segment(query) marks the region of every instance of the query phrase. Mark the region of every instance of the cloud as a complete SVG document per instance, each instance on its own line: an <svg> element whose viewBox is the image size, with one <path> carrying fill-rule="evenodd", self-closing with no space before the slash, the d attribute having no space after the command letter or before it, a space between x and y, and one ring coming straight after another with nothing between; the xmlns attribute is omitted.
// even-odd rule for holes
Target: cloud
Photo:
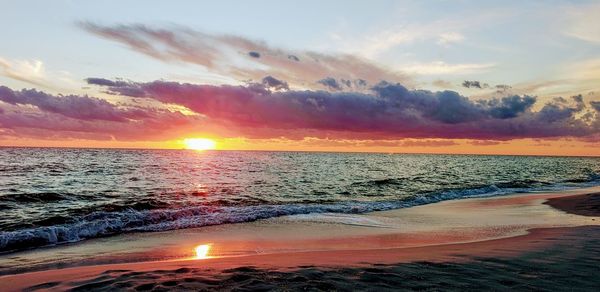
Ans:
<svg viewBox="0 0 600 292"><path fill-rule="evenodd" d="M457 43L460 42L466 38L461 34L456 32L447 32L439 35L439 38L437 42L438 44L443 46L447 46L453 43Z"/></svg>
<svg viewBox="0 0 600 292"><path fill-rule="evenodd" d="M405 43L409 43L421 37L421 32L416 30L402 29L397 30L384 30L377 33L373 35L368 36L360 47L360 53L370 58L376 57L378 55L398 45Z"/></svg>
<svg viewBox="0 0 600 292"><path fill-rule="evenodd" d="M85 80L88 84L93 85L105 86L109 89L106 93L113 94L118 94L133 97L142 97L145 93L134 88L127 86L131 83L122 80L118 80L114 81L108 79L100 78L87 78L83 80Z"/></svg>
<svg viewBox="0 0 600 292"><path fill-rule="evenodd" d="M500 141L524 138L548 138L575 137L592 141L600 137L599 102L586 103L581 95L566 98L558 97L539 105L536 97L524 95L514 95L497 98L473 100L452 91L411 90L398 83L380 82L362 91L293 90L286 87L286 82L268 75L262 81L239 86L194 84L164 81L142 82L88 78L87 82L108 92L134 98L125 103L114 104L102 99L85 95L54 95L31 89L15 90L0 85L0 127L5 136L9 133L19 137L136 140L160 140L177 139L193 133L206 133L226 137L302 140L307 137L326 139L356 141L372 140L383 141L407 139L427 139L429 146L451 146L445 139L463 139ZM347 80L336 80L343 88L354 83ZM403 143L397 145L409 147L420 145Z"/></svg>
<svg viewBox="0 0 600 292"><path fill-rule="evenodd" d="M518 91L535 90L538 94L547 96L556 95L570 95L599 90L600 78L600 58L595 56L571 61L560 66L560 74L553 79L545 81L525 83L520 85L518 84L514 85L513 91Z"/></svg>
<svg viewBox="0 0 600 292"><path fill-rule="evenodd" d="M87 96L71 95L53 95L32 89L14 90L4 86L0 86L0 129L8 130L14 135L22 137L31 137L39 139L54 138L82 138L96 140L118 139L123 140L152 139L163 139L167 137L175 137L183 131L202 126L202 118L195 116L186 116L178 112L174 112L152 108L144 108L133 106L118 106L101 99Z"/></svg>
<svg viewBox="0 0 600 292"><path fill-rule="evenodd" d="M503 144L505 142L500 141L488 140L471 140L473 141L469 141L469 144L476 146L491 146Z"/></svg>
<svg viewBox="0 0 600 292"><path fill-rule="evenodd" d="M328 77L317 81L317 83L323 85L328 89L332 91L339 91L343 90L356 91L362 91L366 90L368 86L368 81L361 79L352 80L344 79L336 79L332 77Z"/></svg>
<svg viewBox="0 0 600 292"><path fill-rule="evenodd" d="M366 59L351 54L326 54L308 51L295 51L271 47L263 42L230 35L213 35L181 27L163 28L154 28L142 25L103 26L96 24L85 22L80 24L83 29L95 35L126 45L132 50L166 62L179 62L199 65L205 67L213 72L242 80L260 80L265 76L277 76L294 86L305 88L314 85L314 79L330 77L351 80L361 79L374 83L383 80L408 83L412 81L404 74L376 64Z"/></svg>
<svg viewBox="0 0 600 292"><path fill-rule="evenodd" d="M397 83L381 82L372 87L369 92L321 91L303 90L273 91L259 84L240 86L222 85L218 86L159 81L144 83L127 82L108 88L125 95L129 92L143 93L143 97L164 103L180 105L206 118L207 122L229 127L250 136L259 132L264 137L292 136L298 138L309 132L316 137L341 137L359 139L441 138L448 139L457 138L495 140L507 140L520 138L581 137L599 133L600 125L597 118L585 120L578 118L578 115L589 114L581 96L568 99L557 98L541 106L541 111L532 111L537 99L531 96L511 96L482 100L472 100L453 91L442 91L410 90Z"/></svg>
<svg viewBox="0 0 600 292"><path fill-rule="evenodd" d="M494 86L496 88L496 92L499 93L505 93L511 90L512 88L511 86L503 84L499 84Z"/></svg>
<svg viewBox="0 0 600 292"><path fill-rule="evenodd" d="M267 76L262 79L262 83L265 87L270 88L277 90L289 90L289 86L288 86L287 82L279 80L271 76Z"/></svg>
<svg viewBox="0 0 600 292"><path fill-rule="evenodd" d="M600 78L600 58L596 57L590 59L586 59L569 64L565 68L565 78L574 78L581 81L581 82L590 81L595 85L595 88L597 88L598 81Z"/></svg>
<svg viewBox="0 0 600 292"><path fill-rule="evenodd" d="M450 140L408 140L401 143L401 146L408 147L445 147L458 145L459 144L454 141Z"/></svg>
<svg viewBox="0 0 600 292"><path fill-rule="evenodd" d="M416 74L425 75L433 75L456 74L466 74L486 71L488 69L492 68L496 65L492 63L486 63L480 64L476 63L454 64L448 64L443 61L433 61L435 62L423 63L415 63L406 65L401 67L403 71Z"/></svg>
<svg viewBox="0 0 600 292"><path fill-rule="evenodd" d="M323 85L327 87L332 90L336 90L337 91L342 90L342 86L337 82L337 80L331 77L327 77L318 81L318 83Z"/></svg>
<svg viewBox="0 0 600 292"><path fill-rule="evenodd" d="M536 98L529 96L518 96L514 96L504 97L501 99L493 99L485 101L479 101L482 103L486 103L489 108L489 113L493 118L503 119L514 118L527 111L536 103ZM581 112L581 109L576 110Z"/></svg>
<svg viewBox="0 0 600 292"><path fill-rule="evenodd" d="M126 85L127 83L123 81L113 81L108 79L100 78L86 78L85 81L89 84L93 85L108 86L113 86Z"/></svg>
<svg viewBox="0 0 600 292"><path fill-rule="evenodd" d="M490 84L475 80L465 80L461 85L466 88L473 89L479 89L486 90L493 89L496 94L501 95L507 95L512 92L512 86L507 85L503 84L491 85ZM527 92L526 90L523 92Z"/></svg>
<svg viewBox="0 0 600 292"><path fill-rule="evenodd" d="M437 79L431 82L432 85L442 89L449 89L454 88L454 85L450 82L445 80Z"/></svg>
<svg viewBox="0 0 600 292"><path fill-rule="evenodd" d="M501 21L514 17L514 11L509 8L496 7L493 9L481 10L476 13L472 13L465 17L465 15L457 15L453 13L446 13L445 16L415 22L414 14L407 10L396 17L392 24L377 25L371 28L365 27L358 30L345 26L340 26L329 33L332 41L321 45L329 49L346 51L372 59L378 59L388 54L400 52L406 53L413 50L417 46L433 47L438 46L448 47L452 44L460 43L465 39L464 32L475 32L488 29Z"/></svg>
<svg viewBox="0 0 600 292"><path fill-rule="evenodd" d="M553 102L545 104L543 108L539 112L539 119L544 122L550 123L554 123L560 121L568 120L572 117L577 113L581 112L585 107L583 100L581 95L577 96L573 96L572 99L576 105L574 106L570 105L566 99L560 97L553 100Z"/></svg>
<svg viewBox="0 0 600 292"><path fill-rule="evenodd" d="M566 13L568 17L567 23L564 27L564 33L569 36L582 40L594 43L600 44L600 18L597 16L600 15L600 5L596 4L589 5L583 5L568 9Z"/></svg>
<svg viewBox="0 0 600 292"><path fill-rule="evenodd" d="M34 59L28 60L8 60L0 57L0 77L4 76L10 79L19 81L39 87L56 91L61 89L68 88L70 89L77 88L81 85L74 80L69 72L60 70L47 70L43 61Z"/></svg>
<svg viewBox="0 0 600 292"><path fill-rule="evenodd" d="M9 88L4 86L0 86L0 101L14 105L27 105L34 106L45 112L60 114L70 118L90 120L101 120L122 122L128 119L137 119L147 117L146 113L140 110L126 109L128 110L121 109L112 104L108 103L106 100L84 96L71 95L63 96L56 96L32 89L25 89L18 91L14 91Z"/></svg>
<svg viewBox="0 0 600 292"><path fill-rule="evenodd" d="M462 84L463 87L468 88L476 88L480 89L487 88L490 86L486 83L483 83L483 84L478 81L471 81L465 80Z"/></svg>
<svg viewBox="0 0 600 292"><path fill-rule="evenodd" d="M0 74L13 79L25 82L31 84L41 86L45 86L46 82L45 80L46 76L43 62L39 60L27 60L15 61L11 62L7 60L0 58Z"/></svg>

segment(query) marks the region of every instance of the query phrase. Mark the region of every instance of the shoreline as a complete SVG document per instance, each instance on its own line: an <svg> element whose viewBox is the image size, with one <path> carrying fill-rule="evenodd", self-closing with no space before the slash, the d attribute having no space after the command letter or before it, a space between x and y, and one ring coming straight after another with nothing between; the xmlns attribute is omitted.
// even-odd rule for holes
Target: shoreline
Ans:
<svg viewBox="0 0 600 292"><path fill-rule="evenodd" d="M279 253L236 257L210 258L202 260L189 259L96 265L75 267L61 269L40 271L4 276L0 276L0 282L14 289L9 291L20 291L31 287L52 284L62 288L72 288L73 284L95 284L98 277L104 280L107 274L125 274L142 275L148 273L165 273L167 278L181 274L208 277L213 277L232 270L239 270L243 272L247 269L265 271L294 272L300 269L315 268L324 270L346 268L368 268L374 266L402 264L421 262L432 263L467 263L479 258L511 259L527 251L542 250L551 246L559 238L569 236L580 236L594 230L600 234L600 226L584 226L580 227L533 229L528 234L511 237L473 242L402 248L361 250L315 251L305 252ZM355 259L360 252L360 260Z"/></svg>
<svg viewBox="0 0 600 292"><path fill-rule="evenodd" d="M76 254L71 263L44 266L38 262L38 270L0 276L0 282L16 290L51 283L54 288L67 288L113 271L109 278L117 278L116 274L185 270L180 274L208 275L217 276L223 271L247 267L254 269L282 272L310 267L322 269L349 268L367 268L374 265L388 265L425 261L435 263L464 263L480 257L515 258L526 252L551 248L557 238L573 236L579 238L584 231L600 229L599 221L593 217L576 215L582 204L598 191L599 187L555 193L524 194L445 201L411 208L375 212L362 215L316 214L287 216L246 223L146 234L134 234L101 239L60 247L29 251L12 255L14 263L34 263L45 258ZM198 243L212 243L210 258L192 259L191 249ZM178 277L176 272L161 277ZM0 266L11 265L10 260ZM92 260L86 263L88 255ZM158 260L162 255L166 260Z"/></svg>

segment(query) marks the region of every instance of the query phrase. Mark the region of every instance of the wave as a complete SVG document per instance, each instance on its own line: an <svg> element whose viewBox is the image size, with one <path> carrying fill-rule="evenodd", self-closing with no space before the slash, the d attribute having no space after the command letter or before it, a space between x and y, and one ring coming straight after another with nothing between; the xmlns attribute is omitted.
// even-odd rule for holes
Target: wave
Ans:
<svg viewBox="0 0 600 292"><path fill-rule="evenodd" d="M354 186L380 186L401 185L407 182L411 182L415 180L416 179L412 179L394 178L383 178L385 179L380 179L370 180L362 182L358 182L351 184Z"/></svg>
<svg viewBox="0 0 600 292"><path fill-rule="evenodd" d="M571 184L547 184L531 181L519 181L466 188L447 189L435 192L418 194L410 197L392 201L354 201L331 203L303 203L279 205L269 204L246 206L199 206L171 209L137 210L133 208L119 211L98 211L76 219L70 223L51 226L47 226L4 232L0 232L0 252L8 252L44 246L75 242L88 239L130 232L148 232L200 227L214 225L247 222L281 216L317 213L340 213L353 214L404 208L460 198L494 196L513 193L574 188ZM582 184L576 184L580 187L596 185L598 180L588 181Z"/></svg>
<svg viewBox="0 0 600 292"><path fill-rule="evenodd" d="M40 193L14 193L2 195L0 196L0 200L5 201L9 201L23 203L33 203L54 202L59 201L66 200L70 194L63 194L52 192L42 192Z"/></svg>
<svg viewBox="0 0 600 292"><path fill-rule="evenodd" d="M354 214L325 213L312 213L310 214L303 214L293 215L289 217L290 220L297 221L309 222L326 223L332 223L348 225L357 226L367 227L386 228L393 228L393 226L384 223L374 219L364 216L357 216Z"/></svg>

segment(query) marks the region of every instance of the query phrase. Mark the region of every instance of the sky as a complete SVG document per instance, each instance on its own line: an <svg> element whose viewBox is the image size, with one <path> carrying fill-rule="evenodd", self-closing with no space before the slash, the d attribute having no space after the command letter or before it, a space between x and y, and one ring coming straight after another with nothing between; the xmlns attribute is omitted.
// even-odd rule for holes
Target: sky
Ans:
<svg viewBox="0 0 600 292"><path fill-rule="evenodd" d="M3 16L0 21L0 146L156 148L182 148L187 138L208 138L216 141L218 149L247 150L350 151L425 153L567 155L600 155L600 3L594 1L199 1L1 1Z"/></svg>

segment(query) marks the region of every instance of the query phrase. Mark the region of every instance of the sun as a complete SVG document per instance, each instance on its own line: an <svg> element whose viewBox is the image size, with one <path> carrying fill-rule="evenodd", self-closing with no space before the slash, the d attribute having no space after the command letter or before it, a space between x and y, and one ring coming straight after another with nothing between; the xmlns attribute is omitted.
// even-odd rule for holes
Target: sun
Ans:
<svg viewBox="0 0 600 292"><path fill-rule="evenodd" d="M202 244L204 245L199 245L195 247L196 259L206 259L211 257L207 255L210 249L210 245L208 244Z"/></svg>
<svg viewBox="0 0 600 292"><path fill-rule="evenodd" d="M184 143L186 147L186 149L197 150L209 150L216 149L216 142L213 140L205 138L190 138L188 139L184 139Z"/></svg>

